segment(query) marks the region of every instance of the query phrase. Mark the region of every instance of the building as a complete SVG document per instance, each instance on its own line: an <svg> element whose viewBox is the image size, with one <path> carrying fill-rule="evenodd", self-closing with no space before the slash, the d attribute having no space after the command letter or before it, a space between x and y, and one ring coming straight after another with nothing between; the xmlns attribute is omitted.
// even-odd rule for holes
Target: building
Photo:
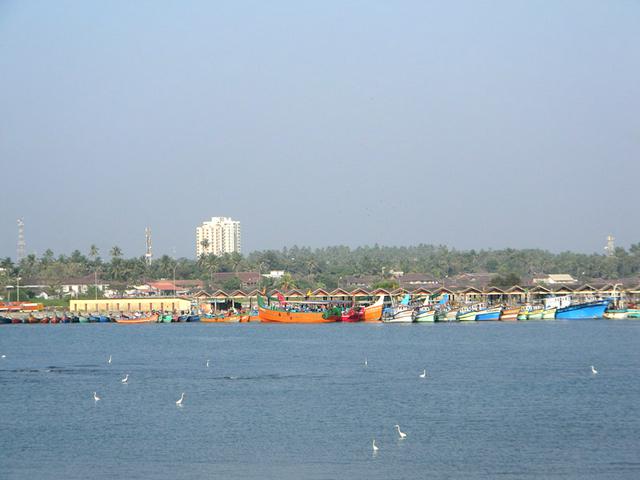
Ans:
<svg viewBox="0 0 640 480"><path fill-rule="evenodd" d="M224 286L224 284L237 278L240 288L249 289L257 288L261 277L260 273L256 272L218 272L213 274L214 285Z"/></svg>
<svg viewBox="0 0 640 480"><path fill-rule="evenodd" d="M549 285L567 285L576 284L578 281L573 277L569 274L550 274L546 277L538 278L534 278L533 282L538 284L541 283Z"/></svg>
<svg viewBox="0 0 640 480"><path fill-rule="evenodd" d="M196 228L196 255L198 257L204 254L210 254L221 255L226 253L241 252L241 235L240 222L233 220L229 217L212 217L211 221L206 221L200 226Z"/></svg>

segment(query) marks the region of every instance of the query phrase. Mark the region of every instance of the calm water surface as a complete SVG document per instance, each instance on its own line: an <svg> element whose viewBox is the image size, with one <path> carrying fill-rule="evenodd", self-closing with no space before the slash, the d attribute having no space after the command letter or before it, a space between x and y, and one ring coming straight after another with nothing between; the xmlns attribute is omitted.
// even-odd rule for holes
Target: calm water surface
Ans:
<svg viewBox="0 0 640 480"><path fill-rule="evenodd" d="M349 478L384 479L443 478L460 479L601 478L640 479L640 322L603 320L419 325L347 324L320 325L200 324L114 325L0 325L0 396L0 478L19 479L162 479L239 478L318 479ZM408 435L403 441L397 437L395 423ZM371 445L373 437L381 450L373 455ZM186 391L183 408L174 402ZM129 372L129 385L119 382ZM418 378L425 367L429 378ZM592 363L600 374L589 373ZM95 403L93 390L103 399Z"/></svg>

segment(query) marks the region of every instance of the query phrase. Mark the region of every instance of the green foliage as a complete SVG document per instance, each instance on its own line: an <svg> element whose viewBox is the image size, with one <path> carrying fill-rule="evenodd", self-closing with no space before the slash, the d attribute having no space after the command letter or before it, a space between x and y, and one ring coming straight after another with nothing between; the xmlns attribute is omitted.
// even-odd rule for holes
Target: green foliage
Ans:
<svg viewBox="0 0 640 480"><path fill-rule="evenodd" d="M492 277L489 286L495 286L501 288L509 288L515 285L520 285L521 279L514 273L508 273L504 275L499 275Z"/></svg>
<svg viewBox="0 0 640 480"><path fill-rule="evenodd" d="M224 281L221 286L223 290L230 292L241 288L242 284L241 285L241 280L236 276L234 276Z"/></svg>
<svg viewBox="0 0 640 480"><path fill-rule="evenodd" d="M381 288L386 290L389 291L397 289L399 286L399 284L397 280L387 279L377 282L371 286L373 287L371 288L376 289Z"/></svg>

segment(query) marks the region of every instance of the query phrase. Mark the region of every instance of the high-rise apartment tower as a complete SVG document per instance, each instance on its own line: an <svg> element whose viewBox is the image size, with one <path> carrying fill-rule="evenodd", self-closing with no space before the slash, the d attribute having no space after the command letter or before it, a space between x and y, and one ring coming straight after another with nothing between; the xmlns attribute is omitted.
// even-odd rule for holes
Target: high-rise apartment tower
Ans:
<svg viewBox="0 0 640 480"><path fill-rule="evenodd" d="M220 255L226 253L241 252L241 237L240 222L227 217L212 217L211 221L206 221L200 226L196 228L196 255L199 256L212 253L216 255Z"/></svg>

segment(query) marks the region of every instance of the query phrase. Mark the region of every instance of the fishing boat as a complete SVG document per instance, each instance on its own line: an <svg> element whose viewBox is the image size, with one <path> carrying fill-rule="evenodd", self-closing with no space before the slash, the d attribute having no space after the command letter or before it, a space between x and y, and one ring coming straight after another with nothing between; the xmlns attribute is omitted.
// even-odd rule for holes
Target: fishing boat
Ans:
<svg viewBox="0 0 640 480"><path fill-rule="evenodd" d="M482 321L499 320L503 307L499 306L478 311L476 317L476 321Z"/></svg>
<svg viewBox="0 0 640 480"><path fill-rule="evenodd" d="M552 297L545 299L545 307L549 307L556 308L555 319L584 319L603 318L604 313L611 302L611 299L587 301L574 304L570 295L559 297Z"/></svg>
<svg viewBox="0 0 640 480"><path fill-rule="evenodd" d="M458 321L458 316L459 310L457 309L450 308L450 309L439 312L436 319L438 321L442 321L451 322Z"/></svg>
<svg viewBox="0 0 640 480"><path fill-rule="evenodd" d="M380 295L376 301L372 304L364 307L364 311L362 321L367 322L377 322L381 320L384 303L384 295Z"/></svg>
<svg viewBox="0 0 640 480"><path fill-rule="evenodd" d="M475 321L478 311L477 306L473 305L474 306L469 306L462 308L458 311L456 319L459 321Z"/></svg>
<svg viewBox="0 0 640 480"><path fill-rule="evenodd" d="M436 318L436 310L434 306L430 301L430 298L426 298L423 304L416 309L415 318L415 322L435 322Z"/></svg>
<svg viewBox="0 0 640 480"><path fill-rule="evenodd" d="M344 322L349 322L349 323L362 321L364 317L364 307L359 307L354 305L350 308L343 310L341 314L341 321Z"/></svg>
<svg viewBox="0 0 640 480"><path fill-rule="evenodd" d="M522 309L522 307L518 306L519 307L514 307L506 308L502 310L499 318L502 321L517 321L520 313Z"/></svg>
<svg viewBox="0 0 640 480"><path fill-rule="evenodd" d="M410 304L410 295L406 294L400 302L396 305L394 305L383 310L382 321L388 323L412 323L415 319L415 307Z"/></svg>
<svg viewBox="0 0 640 480"><path fill-rule="evenodd" d="M238 314L229 312L231 313L225 314L211 315L207 315L200 317L200 322L205 323L235 323L244 322L248 321L248 315L244 314Z"/></svg>
<svg viewBox="0 0 640 480"><path fill-rule="evenodd" d="M628 308L627 311L627 317L630 318L640 318L640 309L638 308Z"/></svg>
<svg viewBox="0 0 640 480"><path fill-rule="evenodd" d="M539 320L543 318L543 315L545 311L543 307L541 306L533 306L531 310L530 309L527 315L527 320ZM555 318L555 311L553 314Z"/></svg>
<svg viewBox="0 0 640 480"><path fill-rule="evenodd" d="M263 296L257 295L259 317L260 321L266 323L300 323L304 324L321 323L332 323L340 320L342 309L335 307L330 302L323 302L305 301L292 304L280 301L278 306L274 305L268 305Z"/></svg>
<svg viewBox="0 0 640 480"><path fill-rule="evenodd" d="M604 316L604 318L611 319L624 319L628 318L628 310L626 309L612 309L614 310L609 310L605 311Z"/></svg>
<svg viewBox="0 0 640 480"><path fill-rule="evenodd" d="M427 308L423 307L417 311L415 317L415 322L436 322L436 310L433 308Z"/></svg>
<svg viewBox="0 0 640 480"><path fill-rule="evenodd" d="M556 317L557 308L553 307L555 308L545 308L543 309L541 319L555 319Z"/></svg>
<svg viewBox="0 0 640 480"><path fill-rule="evenodd" d="M115 318L115 322L121 324L136 324L155 323L158 321L158 317L157 313L152 315L143 317L134 317L130 318L126 317Z"/></svg>

